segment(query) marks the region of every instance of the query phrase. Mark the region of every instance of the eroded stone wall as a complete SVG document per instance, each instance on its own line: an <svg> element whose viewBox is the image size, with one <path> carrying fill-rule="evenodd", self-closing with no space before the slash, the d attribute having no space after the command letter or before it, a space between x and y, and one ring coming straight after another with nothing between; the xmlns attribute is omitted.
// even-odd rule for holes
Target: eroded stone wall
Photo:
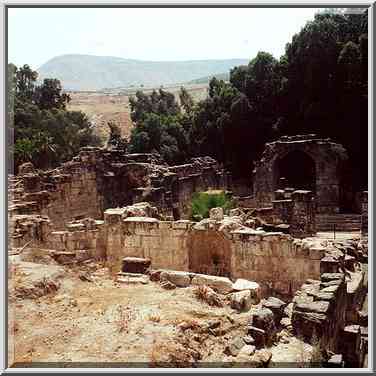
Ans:
<svg viewBox="0 0 376 376"><path fill-rule="evenodd" d="M136 202L147 201L157 206L162 217L174 219L186 218L190 215L189 211L191 199L194 192L209 189L226 189L229 178L228 174L211 157L194 158L187 164L180 166L168 166L156 154L126 154L116 150L108 150L88 147L82 149L76 158L51 171L37 171L30 165L21 168L18 176L9 178L12 201L9 208L11 215L28 214L34 214L48 217L54 229L64 229L65 223L72 220L88 217L102 220L104 210L113 207L122 207Z"/></svg>
<svg viewBox="0 0 376 376"><path fill-rule="evenodd" d="M244 229L226 232L220 231L215 223L209 221L199 224L188 221L162 221L152 218L134 217L122 218L121 209L109 209L105 215L105 222L107 226L107 259L113 274L120 271L122 258L129 256L151 258L152 268L156 268L198 272L227 276L234 279L241 278L257 281L262 287L265 294L271 291L284 295L292 295L307 278L317 278L320 273L320 260L324 254L322 249L311 248L305 243L286 234Z"/></svg>

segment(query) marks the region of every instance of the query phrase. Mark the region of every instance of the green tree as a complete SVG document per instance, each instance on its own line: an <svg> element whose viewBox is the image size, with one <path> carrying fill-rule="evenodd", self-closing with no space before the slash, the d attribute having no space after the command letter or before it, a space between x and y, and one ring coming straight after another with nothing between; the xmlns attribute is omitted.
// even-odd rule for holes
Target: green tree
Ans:
<svg viewBox="0 0 376 376"><path fill-rule="evenodd" d="M60 82L55 79L45 79L41 86L36 85L37 75L28 65L18 68L11 64L8 67L8 81L10 90L9 113L10 134L15 140L10 152L14 155L14 164L16 169L24 161L31 161L38 168L46 168L53 167L73 157L81 147L88 145L99 145L99 140L93 133L91 125L86 115L81 112L66 110L66 104L69 100L69 96L63 93Z"/></svg>
<svg viewBox="0 0 376 376"><path fill-rule="evenodd" d="M43 84L35 88L34 95L34 100L40 109L45 110L54 108L61 109L65 109L67 103L69 103L70 99L69 95L65 93L62 93L62 89L60 81L56 79L44 79Z"/></svg>

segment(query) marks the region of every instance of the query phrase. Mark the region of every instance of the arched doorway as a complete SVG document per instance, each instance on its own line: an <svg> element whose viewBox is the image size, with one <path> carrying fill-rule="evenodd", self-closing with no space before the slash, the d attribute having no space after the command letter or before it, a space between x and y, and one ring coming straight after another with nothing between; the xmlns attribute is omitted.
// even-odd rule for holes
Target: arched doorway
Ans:
<svg viewBox="0 0 376 376"><path fill-rule="evenodd" d="M287 187L298 189L310 190L316 193L316 170L315 161L306 153L298 150L294 150L281 158L278 158L275 163L274 174L275 189L282 188L279 186L280 178L286 178Z"/></svg>

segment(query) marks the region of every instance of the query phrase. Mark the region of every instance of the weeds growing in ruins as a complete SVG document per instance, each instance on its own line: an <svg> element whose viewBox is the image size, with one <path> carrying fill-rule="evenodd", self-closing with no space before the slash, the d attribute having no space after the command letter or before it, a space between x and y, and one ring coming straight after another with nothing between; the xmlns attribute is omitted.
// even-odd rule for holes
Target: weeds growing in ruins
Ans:
<svg viewBox="0 0 376 376"><path fill-rule="evenodd" d="M194 289L193 292L197 299L205 302L212 306L223 307L224 304L222 300L219 296L219 295L214 292L210 287L203 285L204 286L199 286Z"/></svg>
<svg viewBox="0 0 376 376"><path fill-rule="evenodd" d="M193 221L199 221L205 218L208 218L209 216L210 209L214 208L219 207L223 208L224 213L228 213L229 210L234 206L232 201L225 192L216 192L203 192L195 193L192 198L191 209L192 213L191 216Z"/></svg>

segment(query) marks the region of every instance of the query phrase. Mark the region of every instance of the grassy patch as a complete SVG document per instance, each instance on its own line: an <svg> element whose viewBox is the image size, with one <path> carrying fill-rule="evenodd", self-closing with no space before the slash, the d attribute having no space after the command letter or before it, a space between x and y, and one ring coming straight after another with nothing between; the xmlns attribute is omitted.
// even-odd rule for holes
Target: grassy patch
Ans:
<svg viewBox="0 0 376 376"><path fill-rule="evenodd" d="M204 192L195 193L192 198L191 209L192 212L191 216L192 220L199 221L205 218L208 218L209 216L210 209L214 208L219 207L223 208L225 214L233 207L233 201L226 192L222 191L208 191Z"/></svg>

